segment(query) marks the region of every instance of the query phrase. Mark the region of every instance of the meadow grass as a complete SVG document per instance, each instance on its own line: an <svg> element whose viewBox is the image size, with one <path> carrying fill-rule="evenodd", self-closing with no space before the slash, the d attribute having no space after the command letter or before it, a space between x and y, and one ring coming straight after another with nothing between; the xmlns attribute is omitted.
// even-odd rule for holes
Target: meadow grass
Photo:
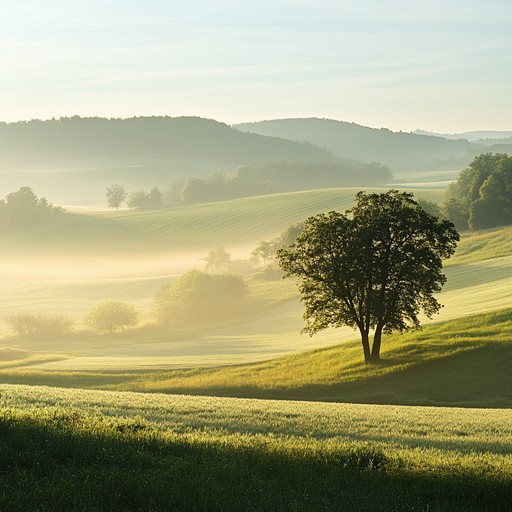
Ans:
<svg viewBox="0 0 512 512"><path fill-rule="evenodd" d="M461 241L458 246L454 257L446 262L447 265L458 265L486 260L496 258L507 257L512 255L512 226L506 226L504 227L496 228L472 232L470 231L465 231L461 233Z"/></svg>
<svg viewBox="0 0 512 512"><path fill-rule="evenodd" d="M121 385L134 390L195 394L349 401L372 403L452 404L483 406L512 405L512 379L509 372L512 367L512 309L426 326L422 331L386 336L383 342L382 354L383 362L379 365L364 365L360 341L346 342L340 345L303 352L265 362L224 368L197 370L184 375L177 370L166 377L165 372Z"/></svg>
<svg viewBox="0 0 512 512"><path fill-rule="evenodd" d="M512 309L498 311L425 326L423 330L404 334L396 334L383 338L382 364L368 366L363 363L362 350L358 340L278 357L267 354L266 361L250 362L251 353L232 357L223 352L212 358L202 355L180 359L164 358L94 358L58 359L40 360L37 354L0 367L0 382L15 384L42 384L56 386L241 397L395 404L454 405L477 407L508 407L512 405ZM245 356L250 358L246 364L240 364ZM225 346L226 340L220 340L221 346Z"/></svg>
<svg viewBox="0 0 512 512"><path fill-rule="evenodd" d="M180 396L0 385L0 508L8 510L176 510L227 511L250 510L273 511L303 510L308 511L353 510L508 511L512 497L512 411L503 409L474 410L470 409L357 405Z"/></svg>

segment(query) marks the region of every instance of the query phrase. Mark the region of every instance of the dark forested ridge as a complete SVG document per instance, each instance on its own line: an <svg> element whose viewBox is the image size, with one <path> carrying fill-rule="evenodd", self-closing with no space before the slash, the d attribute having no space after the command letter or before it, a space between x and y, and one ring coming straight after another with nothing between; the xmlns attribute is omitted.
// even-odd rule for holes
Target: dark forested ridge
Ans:
<svg viewBox="0 0 512 512"><path fill-rule="evenodd" d="M307 141L330 150L338 157L351 158L368 162L377 161L390 167L392 171L418 171L437 170L441 168L460 169L465 167L472 158L483 151L496 151L493 147L485 146L464 139L452 140L435 136L391 131L385 128L377 129L350 123L327 119L309 118L307 119L282 119L234 125L241 131L299 141ZM504 152L504 148L500 147L499 151Z"/></svg>
<svg viewBox="0 0 512 512"><path fill-rule="evenodd" d="M0 123L0 169L63 161L90 159L142 158L165 159L170 157L193 158L227 165L260 164L270 161L330 161L334 158L328 151L306 142L297 142L241 132L217 121L193 117L145 117L125 119L83 118L77 116L55 120Z"/></svg>

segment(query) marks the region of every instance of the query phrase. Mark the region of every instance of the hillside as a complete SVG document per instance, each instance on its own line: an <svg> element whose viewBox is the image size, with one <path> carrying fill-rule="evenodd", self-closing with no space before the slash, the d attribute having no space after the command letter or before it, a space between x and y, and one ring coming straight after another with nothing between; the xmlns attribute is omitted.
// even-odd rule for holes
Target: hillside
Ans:
<svg viewBox="0 0 512 512"><path fill-rule="evenodd" d="M385 128L377 129L350 123L327 119L310 118L306 119L284 119L234 125L238 130L297 141L306 141L330 150L336 156L366 161L376 161L388 166L393 171L402 172L440 170L459 170L465 168L472 158L477 154L494 150L492 146L485 146L463 139L451 140L438 136L398 132L393 132ZM512 150L509 146L508 151Z"/></svg>
<svg viewBox="0 0 512 512"><path fill-rule="evenodd" d="M219 170L230 171L241 165L259 165L269 162L330 162L335 159L330 152L305 142L297 142L242 132L217 121L191 117L154 117L123 119L84 118L75 117L56 120L9 123L0 123L0 171L2 178L0 194L5 194L21 186L32 186L39 194L49 196L53 202L72 200L101 199L104 195L104 188L116 181L128 187L168 186L172 179L187 176L205 176Z"/></svg>
<svg viewBox="0 0 512 512"><path fill-rule="evenodd" d="M3 236L7 255L23 256L35 250L41 255L63 256L68 255L78 256L87 253L90 257L123 256L129 254L155 252L187 253L197 250L208 251L217 246L224 245L230 250L239 250L251 243L250 250L262 239L278 235L291 224L303 221L306 217L323 211L336 210L343 211L351 207L357 188L339 188L257 196L214 203L206 203L189 205L185 204L154 210L124 210L108 212L67 212L50 222ZM432 200L442 199L442 190L418 190L418 196ZM370 188L366 190L385 190Z"/></svg>
<svg viewBox="0 0 512 512"><path fill-rule="evenodd" d="M511 326L510 309L496 314L499 309L510 308L512 292L512 257L510 253L511 227L476 233L464 233L456 256L446 264L447 283L440 297L444 308L422 332L385 338L383 355L386 365L370 370L364 367L357 334L350 328L330 329L312 337L299 334L303 325L302 312L293 280L265 281L255 275L247 278L251 293L251 313L224 325L212 326L208 330L153 328L146 326L113 338L80 336L44 341L3 338L3 346L13 347L0 352L0 381L80 387L121 387L125 389L172 391L248 396L286 397L400 403L473 403L504 404L510 399L502 393L509 387ZM145 278L142 270L156 272L154 265L144 270L140 261L137 277L99 278L93 275L101 270L87 266L66 278L15 277L12 271L2 279L0 316L21 310L59 312L73 315L77 320L98 301L110 298L130 301L147 315L154 292L172 277L164 273L170 262L162 259L160 275ZM112 266L115 272L134 272L138 268L125 257ZM196 370L243 363L258 364L222 370ZM305 353L301 351L329 347L329 349ZM286 354L297 354L286 359L275 359Z"/></svg>
<svg viewBox="0 0 512 512"><path fill-rule="evenodd" d="M376 366L364 365L359 339L339 345L305 352L265 362L228 368L188 372L182 375L177 371L167 377L164 373L149 380L138 379L117 387L130 390L204 395L332 401L366 403L467 406L472 407L512 407L512 309L498 311L426 326L423 331L386 336L383 345L383 364Z"/></svg>

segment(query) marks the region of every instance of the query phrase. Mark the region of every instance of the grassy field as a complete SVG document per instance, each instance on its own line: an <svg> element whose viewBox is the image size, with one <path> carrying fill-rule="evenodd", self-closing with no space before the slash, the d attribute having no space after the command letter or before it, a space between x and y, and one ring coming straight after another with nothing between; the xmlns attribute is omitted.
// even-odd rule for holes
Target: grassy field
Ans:
<svg viewBox="0 0 512 512"><path fill-rule="evenodd" d="M512 407L512 309L499 311L426 326L423 331L391 335L384 339L382 353L383 363L377 366L364 366L360 344L357 340L280 357L276 353L269 361L241 364L244 358L222 354L215 358L186 356L172 360L153 356L138 358L136 366L130 364L130 358L86 357L72 359L38 355L2 363L0 367L0 382L45 384L57 386L240 397L392 404L467 406L472 407Z"/></svg>
<svg viewBox="0 0 512 512"><path fill-rule="evenodd" d="M501 409L476 410L252 400L160 395L1 385L0 390L0 472L0 507L12 510L201 510L322 511L339 510L506 511L512 498L512 449L508 440L512 434L512 411Z"/></svg>

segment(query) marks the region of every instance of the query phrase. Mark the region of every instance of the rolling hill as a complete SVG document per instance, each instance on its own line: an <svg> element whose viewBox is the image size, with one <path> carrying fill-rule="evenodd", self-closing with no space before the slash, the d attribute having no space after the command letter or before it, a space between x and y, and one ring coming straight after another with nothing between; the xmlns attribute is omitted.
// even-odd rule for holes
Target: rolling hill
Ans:
<svg viewBox="0 0 512 512"><path fill-rule="evenodd" d="M384 128L379 129L371 128L351 123L327 119L309 118L305 119L283 119L239 124L233 126L241 131L299 141L306 141L330 150L336 156L365 161L376 161L388 166L391 170L402 173L414 171L457 170L464 169L473 157L483 152L494 152L493 146L486 146L463 139L451 140L438 136L399 132L394 132ZM512 150L512 146L501 145L495 151Z"/></svg>
<svg viewBox="0 0 512 512"><path fill-rule="evenodd" d="M336 210L343 211L351 207L354 196L359 188L340 188L294 192L244 198L220 202L188 205L182 204L163 209L123 210L110 212L67 212L49 222L4 235L6 255L12 254L19 258L37 251L39 255L66 256L77 256L87 254L90 258L154 252L179 254L197 250L208 251L217 246L224 245L229 250L238 250L250 246L250 251L262 239L276 236L293 223L303 221L306 217L323 211ZM442 199L442 190L417 190L419 197L434 200ZM370 188L366 190L386 190Z"/></svg>
<svg viewBox="0 0 512 512"><path fill-rule="evenodd" d="M354 375L360 380L371 377L363 373L359 343L352 329L331 330L311 338L300 336L302 310L292 280L264 281L253 275L250 279L251 296L256 306L251 315L204 331L186 333L142 328L118 337L112 345L101 339L84 339L47 342L44 347L10 341L8 345L33 352L17 360L2 364L3 381L89 386L125 385L130 389L177 390L208 393L298 397L311 391L310 398L326 397L360 400L357 390L349 382L331 392L329 378ZM71 215L49 235L31 233L11 256L19 266L25 252L27 260L16 275L14 267L3 267L1 316L22 309L66 312L78 318L97 301L112 298L131 301L146 314L155 291L177 271L173 246L189 251L183 265L201 265L200 258L223 240L230 251L239 244L248 254L259 239L273 236L286 226L318 211L349 208L355 190L340 189L268 196L204 205L197 208L182 206L168 210ZM506 319L509 312L493 316L493 312L510 306L512 284L511 227L464 233L456 255L446 263L447 283L439 299L445 306L435 321L449 322L403 338L395 337L385 346L392 363L385 373L372 375L379 388L390 383L381 400L413 400L413 394L399 393L393 382L410 372L411 383L417 372L426 374L424 402L456 399L443 397L439 387L434 394L426 389L437 371L449 372L461 357L461 375L473 375L480 363L487 365L484 374L489 373L489 368L508 364L507 340L511 335ZM298 371L292 360L275 361L239 370L225 370L213 378L210 373L199 375L196 380L168 380L153 373L174 369L229 365L266 360L307 349L332 346L342 342L340 347L321 353L322 362L305 353ZM295 375L308 375L312 387L285 379L288 364ZM421 191L432 199L438 198L440 191ZM488 316L472 321L467 316L483 313ZM380 400L369 387L365 393L374 400ZM267 390L265 382L276 382L276 387ZM243 384L231 386L237 375ZM471 335L474 322L480 325ZM487 378L500 380L498 373ZM69 244L68 252L58 258ZM324 373L315 376L316 369Z"/></svg>

